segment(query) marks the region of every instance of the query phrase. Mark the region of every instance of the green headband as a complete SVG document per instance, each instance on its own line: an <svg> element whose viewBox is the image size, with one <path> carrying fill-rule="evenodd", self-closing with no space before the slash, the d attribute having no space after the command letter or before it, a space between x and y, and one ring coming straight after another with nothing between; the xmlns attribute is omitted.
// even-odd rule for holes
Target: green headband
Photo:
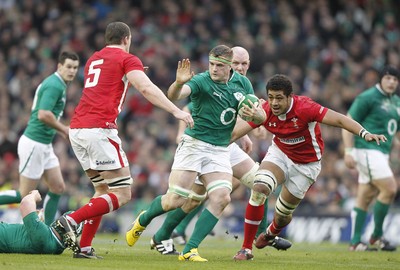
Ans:
<svg viewBox="0 0 400 270"><path fill-rule="evenodd" d="M209 60L213 60L217 61L230 65L232 64L232 62L226 59L219 57L211 56L210 54L209 59Z"/></svg>

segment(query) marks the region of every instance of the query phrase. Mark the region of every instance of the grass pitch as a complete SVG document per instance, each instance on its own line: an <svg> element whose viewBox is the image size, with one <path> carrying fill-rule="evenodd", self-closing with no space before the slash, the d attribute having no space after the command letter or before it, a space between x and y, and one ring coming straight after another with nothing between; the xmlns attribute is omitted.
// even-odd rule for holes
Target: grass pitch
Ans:
<svg viewBox="0 0 400 270"><path fill-rule="evenodd" d="M199 249L201 256L208 259L207 263L185 262L178 261L176 256L164 256L149 248L150 237L144 235L134 247L129 247L125 244L124 235L99 234L93 243L98 255L104 256L103 260L72 259L72 251L66 250L62 255L36 255L14 254L0 254L0 270L14 270L35 269L43 270L50 269L97 270L106 269L121 270L119 269L140 270L150 269L155 270L167 270L186 269L190 270L221 269L244 269L249 270L272 269L276 270L283 269L287 270L340 269L349 269L353 270L360 269L400 269L400 260L399 251L395 252L348 252L348 244L333 244L327 243L315 244L295 243L288 251L278 251L270 247L259 250L255 248L253 252L255 256L254 260L234 262L232 257L241 248L242 236L237 239L226 237L208 237L204 240ZM182 246L176 246L177 250L182 251Z"/></svg>

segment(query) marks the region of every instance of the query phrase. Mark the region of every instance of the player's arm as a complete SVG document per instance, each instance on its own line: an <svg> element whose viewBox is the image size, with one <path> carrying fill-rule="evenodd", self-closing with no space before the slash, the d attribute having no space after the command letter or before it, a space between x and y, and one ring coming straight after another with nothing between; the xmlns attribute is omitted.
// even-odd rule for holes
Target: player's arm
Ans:
<svg viewBox="0 0 400 270"><path fill-rule="evenodd" d="M180 141L182 136L183 135L186 128L186 126L184 122L182 121L180 121L178 126L178 130L176 138L176 142L178 145ZM189 107L187 105L182 108L182 109L185 113L186 112L190 113Z"/></svg>
<svg viewBox="0 0 400 270"><path fill-rule="evenodd" d="M231 140L230 141L231 143L242 137L252 130L253 128L245 121L239 118L238 118L236 122L235 126L232 132Z"/></svg>
<svg viewBox="0 0 400 270"><path fill-rule="evenodd" d="M36 211L37 203L38 202L40 202L42 198L38 190L31 190L26 196L22 198L20 205L20 210L22 218L35 211Z"/></svg>
<svg viewBox="0 0 400 270"><path fill-rule="evenodd" d="M181 110L167 98L164 94L148 77L143 71L137 70L133 70L127 73L127 78L132 85L149 101L156 106L174 115L176 118L184 121L187 126L193 127L193 120L190 114Z"/></svg>
<svg viewBox="0 0 400 270"><path fill-rule="evenodd" d="M253 147L253 143L248 135L247 134L243 136L240 139L241 148L248 154L252 152Z"/></svg>
<svg viewBox="0 0 400 270"><path fill-rule="evenodd" d="M50 127L56 130L66 139L68 139L69 129L69 127L65 125L58 121L52 111L40 109L38 111L38 119L45 124Z"/></svg>
<svg viewBox="0 0 400 270"><path fill-rule="evenodd" d="M332 126L339 127L345 129L355 135L357 135L369 142L374 141L379 145L381 141L386 143L387 139L384 135L371 134L356 121L351 118L344 115L335 111L328 109L328 110L323 119L322 118L322 123Z"/></svg>
<svg viewBox="0 0 400 270"><path fill-rule="evenodd" d="M182 99L190 95L191 91L190 86L184 84L189 81L194 75L193 71L191 71L190 60L188 59L182 59L184 60L178 62L178 65L176 73L176 79L174 83L172 83L168 90L167 94L169 99L172 100L177 100Z"/></svg>
<svg viewBox="0 0 400 270"><path fill-rule="evenodd" d="M345 129L342 129L342 136L344 148L344 161L346 166L351 169L356 167L356 163L352 155L352 150L354 146L354 135ZM347 117L351 118L352 120L352 118L348 113Z"/></svg>

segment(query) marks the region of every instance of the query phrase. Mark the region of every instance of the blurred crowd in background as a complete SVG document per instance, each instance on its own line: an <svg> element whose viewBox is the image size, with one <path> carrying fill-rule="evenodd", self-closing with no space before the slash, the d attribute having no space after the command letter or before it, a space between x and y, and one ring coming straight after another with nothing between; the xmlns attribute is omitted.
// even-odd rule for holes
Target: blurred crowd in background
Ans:
<svg viewBox="0 0 400 270"><path fill-rule="evenodd" d="M16 153L17 143L28 121L35 90L42 79L55 71L58 54L63 50L72 50L80 55L81 66L78 77L69 85L67 105L62 121L68 123L81 94L83 83L83 66L90 55L104 46L104 29L110 21L122 21L131 26L132 34L131 53L137 55L148 68L147 74L164 92L175 79L177 62L183 58L190 58L195 73L208 69L208 51L216 45L242 46L249 51L251 63L248 75L253 84L257 96L266 98L265 84L269 77L276 73L287 74L292 80L296 94L307 95L323 105L345 114L355 96L378 81L377 71L386 63L400 68L400 12L398 1L380 0L237 0L223 1L201 0L151 0L141 1L105 0L101 1L33 0L0 0L0 189L18 188L18 158ZM123 208L129 211L141 211L157 194L163 194L168 187L168 178L176 145L177 121L170 115L154 107L135 90L130 89L119 123L119 133L129 160L134 183L132 187L133 201ZM296 213L348 214L352 207L357 185L357 173L347 169L344 164L340 129L322 126L325 149L322 171L316 183L307 194ZM68 189L61 202L61 210L73 209L87 202L93 191L90 182L84 174L67 141L57 136L54 143ZM226 215L243 215L248 193L243 187L231 195L236 199ZM255 150L250 154L256 162L262 159L270 143L270 137L262 140L252 136ZM400 147L398 143L393 150L391 160L400 187ZM398 193L393 211L400 209L400 193ZM179 103L182 108L187 101ZM46 192L43 186L40 192Z"/></svg>

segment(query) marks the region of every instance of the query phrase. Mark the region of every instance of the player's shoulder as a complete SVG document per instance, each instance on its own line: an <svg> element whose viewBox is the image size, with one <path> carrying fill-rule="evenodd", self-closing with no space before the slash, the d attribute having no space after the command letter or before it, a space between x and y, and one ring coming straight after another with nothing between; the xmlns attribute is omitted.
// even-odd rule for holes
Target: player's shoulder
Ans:
<svg viewBox="0 0 400 270"><path fill-rule="evenodd" d="M98 51L97 51L93 54L91 58L99 58L110 57L115 58L116 61L120 60L131 59L139 59L137 56L127 52L119 48L107 47L106 47Z"/></svg>
<svg viewBox="0 0 400 270"><path fill-rule="evenodd" d="M305 106L309 104L319 104L311 98L307 96L297 95L293 95L294 105L299 106Z"/></svg>
<svg viewBox="0 0 400 270"><path fill-rule="evenodd" d="M54 72L43 80L41 84L41 87L44 88L50 87L52 88L63 89L67 86L66 85L62 78L55 72Z"/></svg>
<svg viewBox="0 0 400 270"><path fill-rule="evenodd" d="M293 98L293 108L297 113L298 114L313 114L318 111L321 112L326 108L311 98L307 96L294 95Z"/></svg>
<svg viewBox="0 0 400 270"><path fill-rule="evenodd" d="M358 95L357 98L362 99L368 99L373 96L381 96L381 94L377 86L378 85L375 85L365 90Z"/></svg>

